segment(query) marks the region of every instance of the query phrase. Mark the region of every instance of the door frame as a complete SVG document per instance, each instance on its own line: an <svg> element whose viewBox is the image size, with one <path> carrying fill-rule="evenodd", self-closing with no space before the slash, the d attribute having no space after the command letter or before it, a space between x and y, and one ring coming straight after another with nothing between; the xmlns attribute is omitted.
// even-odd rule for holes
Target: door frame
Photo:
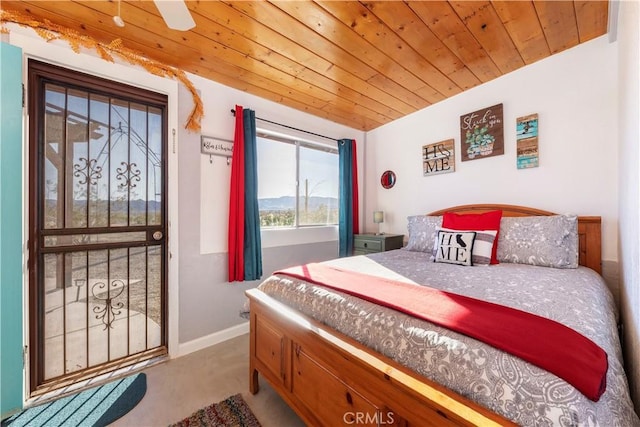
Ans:
<svg viewBox="0 0 640 427"><path fill-rule="evenodd" d="M44 284L44 260L48 251L43 243L48 233L44 226L44 212L42 204L45 160L47 150L40 139L46 130L45 107L46 91L44 83L49 81L66 89L77 88L92 94L100 94L123 101L138 103L147 106L161 106L163 124L167 122L166 96L97 77L40 61L29 59L28 64L28 84L39 82L43 86L39 88L30 87L26 94L30 104L27 111L33 114L29 123L30 145L29 167L33 171L32 178L38 175L39 181L31 179L29 189L29 251L31 255L27 267L29 271L29 291L38 293L39 297L31 296L29 303L30 335L29 340L29 354L31 365L31 390L47 390L52 382L57 388L72 381L79 382L73 378L93 378L92 372L109 372L109 366L120 366L122 362L109 360L97 365L89 365L87 352L87 367L79 372L63 373L58 379L48 380L44 379L45 361L39 358L45 353L44 330L46 326L42 317L44 312L44 293L40 295L41 288ZM160 346L144 351L156 355L160 348L165 348L168 355L168 333L167 298L168 282L166 276L168 253L167 239L161 237L159 245L151 235L154 229L163 235L167 233L167 201L166 197L167 177L167 167L166 152L169 146L167 127L162 128L161 179L162 208L160 214L160 224L147 226L145 247L159 247L162 255L160 281L162 288L161 308L162 314ZM87 197L86 227L65 225L61 230L70 233L85 233L96 236L108 228L112 233L141 231L131 229L128 220L126 226L121 225L96 227L89 227L89 200ZM59 148L64 158L63 182L78 175L67 166L67 141L63 141L65 149ZM80 245L72 253L86 251L88 260L89 252L109 249L98 244L86 246ZM112 248L127 248L128 254L132 241L122 241L123 245ZM126 354L125 359L150 357L139 354ZM63 255L61 260L66 258L65 251L54 250L53 254ZM69 212L63 207L62 215L66 218ZM148 157L145 161L145 172L149 161ZM87 116L87 133L90 128ZM87 142L87 150L91 142L90 138ZM65 186L64 194L70 190ZM87 345L89 330L87 325ZM145 200L149 197L146 191ZM39 380L33 377L34 372Z"/></svg>
<svg viewBox="0 0 640 427"><path fill-rule="evenodd" d="M167 205L167 291L168 349L169 357L173 358L179 355L179 324L178 281L179 277L178 222L178 154L177 149L179 137L185 135L186 131L179 121L178 100L180 87L177 81L153 75L141 69L131 66L107 62L98 57L83 53L77 54L64 44L48 43L26 30L15 28L10 35L10 44L20 47L23 52L23 80L25 87L25 94L28 93L28 60L33 59L99 77L167 95L168 99L167 118L167 189L166 193ZM29 301L28 238L31 225L29 216L30 184L29 119L27 115L28 105L25 106L23 128L23 175L22 179L23 197L23 228L22 232L25 252L23 270L23 345L28 347L30 334L29 311ZM25 359L23 389L23 402L27 402L33 390L30 389L30 365L28 355L29 351L25 351ZM186 115L182 114L184 122Z"/></svg>

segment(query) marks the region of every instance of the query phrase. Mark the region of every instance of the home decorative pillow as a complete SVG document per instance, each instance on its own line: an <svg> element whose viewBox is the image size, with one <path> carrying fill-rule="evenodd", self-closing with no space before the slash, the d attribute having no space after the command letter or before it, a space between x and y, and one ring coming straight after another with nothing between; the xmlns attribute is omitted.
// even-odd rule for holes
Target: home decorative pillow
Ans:
<svg viewBox="0 0 640 427"><path fill-rule="evenodd" d="M554 215L552 216L513 217L502 218L498 246L498 259L502 262L517 263L558 268L578 268L578 226L577 216Z"/></svg>
<svg viewBox="0 0 640 427"><path fill-rule="evenodd" d="M442 216L437 216L417 215L417 216L408 216L408 242L405 248L406 250L432 253L437 235L437 229L442 225Z"/></svg>
<svg viewBox="0 0 640 427"><path fill-rule="evenodd" d="M435 262L448 263L467 266L473 265L472 254L476 232L470 231L444 231L440 230L438 233L438 244L436 249Z"/></svg>
<svg viewBox="0 0 640 427"><path fill-rule="evenodd" d="M490 230L495 230L497 233L497 237L494 241L492 251L490 264L498 264L497 251L500 232L500 221L502 217L502 210L485 212L481 214L458 214L451 212L446 212L443 216L442 227L457 230L471 230L475 231Z"/></svg>
<svg viewBox="0 0 640 427"><path fill-rule="evenodd" d="M472 254L472 265L489 265L491 260L492 249L498 232L494 230L482 230L480 231L476 231ZM434 257L435 257L438 244L437 239L434 243ZM456 230L444 228L439 228L438 230L451 232ZM470 231L469 229L464 231Z"/></svg>

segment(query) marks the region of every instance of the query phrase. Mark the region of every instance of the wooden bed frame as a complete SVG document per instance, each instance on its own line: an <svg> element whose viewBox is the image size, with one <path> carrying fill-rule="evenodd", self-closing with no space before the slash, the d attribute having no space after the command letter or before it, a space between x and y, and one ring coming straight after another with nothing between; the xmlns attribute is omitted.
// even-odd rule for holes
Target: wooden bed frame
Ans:
<svg viewBox="0 0 640 427"><path fill-rule="evenodd" d="M425 426L480 426L515 425L511 421L430 380L423 377L385 356L275 300L257 289L250 289L246 293L250 300L250 391L253 395L259 391L258 373L262 375L308 426L364 425ZM592 216L579 218L579 263L601 273L601 218ZM520 206L487 204L458 206L428 214L441 215L446 211L460 213L479 213L499 209L503 211L503 216L548 216L554 213Z"/></svg>

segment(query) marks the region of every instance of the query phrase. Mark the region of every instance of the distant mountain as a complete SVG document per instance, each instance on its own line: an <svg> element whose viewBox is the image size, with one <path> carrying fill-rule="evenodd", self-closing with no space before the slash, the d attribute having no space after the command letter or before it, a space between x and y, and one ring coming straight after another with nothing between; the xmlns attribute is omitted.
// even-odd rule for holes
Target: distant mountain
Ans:
<svg viewBox="0 0 640 427"><path fill-rule="evenodd" d="M272 198L262 198L258 199L259 209L262 210L278 211L283 210L291 210L295 209L296 198L292 196L282 196L284 197ZM338 199L331 197L310 197L308 203L309 210L314 210L323 205L329 208L338 208ZM301 205L304 204L303 198L300 198Z"/></svg>

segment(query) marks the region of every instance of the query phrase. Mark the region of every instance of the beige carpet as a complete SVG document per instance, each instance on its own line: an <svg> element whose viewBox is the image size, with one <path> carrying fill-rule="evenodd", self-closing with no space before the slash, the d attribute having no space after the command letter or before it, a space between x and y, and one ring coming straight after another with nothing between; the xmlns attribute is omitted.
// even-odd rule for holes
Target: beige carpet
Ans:
<svg viewBox="0 0 640 427"><path fill-rule="evenodd" d="M150 367L144 371L147 375L147 393L140 403L129 413L111 425L115 427L144 427L167 426L189 416L200 409L233 395L240 393L263 427L300 427L305 425L264 380L260 377L260 391L255 395L249 394L249 370L248 366L249 336L246 334L203 350Z"/></svg>

